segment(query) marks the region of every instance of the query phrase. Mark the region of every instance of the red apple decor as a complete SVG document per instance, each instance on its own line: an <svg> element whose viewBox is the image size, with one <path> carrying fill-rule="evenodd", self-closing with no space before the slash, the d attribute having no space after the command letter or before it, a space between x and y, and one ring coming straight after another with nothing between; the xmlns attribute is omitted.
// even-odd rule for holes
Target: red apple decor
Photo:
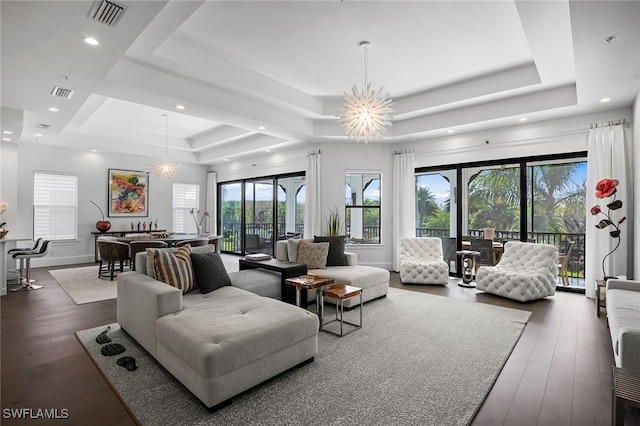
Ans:
<svg viewBox="0 0 640 426"><path fill-rule="evenodd" d="M100 232L105 232L109 230L111 226L111 225L110 221L105 220L103 212L99 206L94 202L90 200L90 202L96 206L99 210L101 214L102 218L102 220L96 222L96 229Z"/></svg>

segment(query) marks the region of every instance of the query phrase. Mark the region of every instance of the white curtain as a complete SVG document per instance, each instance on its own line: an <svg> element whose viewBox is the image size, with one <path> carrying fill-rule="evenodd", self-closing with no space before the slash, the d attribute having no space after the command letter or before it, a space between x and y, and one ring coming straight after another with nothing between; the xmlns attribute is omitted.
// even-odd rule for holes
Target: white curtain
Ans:
<svg viewBox="0 0 640 426"><path fill-rule="evenodd" d="M393 253L393 271L399 271L399 254L400 238L415 236L415 154L412 150L411 152L400 152L394 154L393 180L393 208L392 227L393 241L392 247Z"/></svg>
<svg viewBox="0 0 640 426"><path fill-rule="evenodd" d="M206 232L209 232L215 234L217 233L217 176L215 171L209 171L207 179L206 204L206 208L210 215L208 222L208 228L206 228Z"/></svg>
<svg viewBox="0 0 640 426"><path fill-rule="evenodd" d="M322 206L321 199L321 180L322 175L321 156L320 150L308 153L307 160L307 165L305 179L306 190L305 201L304 236L304 238L312 238L316 235L321 235L321 210Z"/></svg>
<svg viewBox="0 0 640 426"><path fill-rule="evenodd" d="M617 199L623 202L622 208L611 212L612 220L616 221L625 216L629 217L633 212L629 209L632 205L631 193L633 194L631 170L629 166L628 159L632 158L625 140L624 127L620 125L589 129L588 138L586 213L586 270L585 274L586 284L586 297L595 298L595 280L603 278L602 261L605 255L615 247L617 239L610 236L609 231L614 229L610 226L604 229L595 228L595 224L605 217L601 214L595 216L590 213L591 207L599 204L604 212L608 211L606 205L612 201L613 197L601 199L596 198L595 189L597 182L604 178L617 179L619 183L617 190ZM621 235L621 244L615 252L606 259L605 268L607 275L612 276L624 275L629 276L627 269L627 259L629 251L632 246L629 221L620 225Z"/></svg>

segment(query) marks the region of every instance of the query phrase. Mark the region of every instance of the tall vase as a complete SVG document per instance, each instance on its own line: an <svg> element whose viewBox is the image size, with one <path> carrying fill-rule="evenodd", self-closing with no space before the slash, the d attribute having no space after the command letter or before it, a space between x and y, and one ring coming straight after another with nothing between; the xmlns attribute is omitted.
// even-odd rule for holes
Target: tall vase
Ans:
<svg viewBox="0 0 640 426"><path fill-rule="evenodd" d="M199 235L200 235L201 231L201 227L200 225L196 225L196 234Z"/></svg>

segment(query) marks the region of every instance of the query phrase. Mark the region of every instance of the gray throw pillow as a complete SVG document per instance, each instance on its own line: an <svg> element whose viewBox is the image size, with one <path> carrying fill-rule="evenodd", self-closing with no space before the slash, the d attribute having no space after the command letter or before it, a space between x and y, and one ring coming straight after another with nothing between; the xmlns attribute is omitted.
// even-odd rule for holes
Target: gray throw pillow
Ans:
<svg viewBox="0 0 640 426"><path fill-rule="evenodd" d="M322 269L326 268L327 257L330 245L328 242L314 243L302 240L299 244L297 261L302 264L306 264L308 269Z"/></svg>
<svg viewBox="0 0 640 426"><path fill-rule="evenodd" d="M193 270L196 286L200 288L201 293L206 294L224 286L231 286L231 280L221 259L218 253L214 252L206 253L191 253L191 262L193 266Z"/></svg>
<svg viewBox="0 0 640 426"><path fill-rule="evenodd" d="M315 236L313 241L317 243L322 242L330 242L326 266L348 266L347 259L345 252L345 236Z"/></svg>

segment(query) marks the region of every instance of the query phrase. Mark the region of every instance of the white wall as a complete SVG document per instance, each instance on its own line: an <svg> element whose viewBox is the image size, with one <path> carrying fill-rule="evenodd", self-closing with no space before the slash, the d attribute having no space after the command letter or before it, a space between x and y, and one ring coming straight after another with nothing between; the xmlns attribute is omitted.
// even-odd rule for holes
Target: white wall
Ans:
<svg viewBox="0 0 640 426"><path fill-rule="evenodd" d="M79 184L78 203L78 241L57 243L52 245L46 257L34 259L33 266L48 266L94 262L94 237L91 232L96 231L95 224L101 217L100 212L89 200L96 202L102 209L105 215L105 219L111 221L111 231L127 231L131 222L158 220L159 229L172 229L172 182L167 180L149 179L149 216L132 218L107 217L108 169L113 168L132 170L143 170L148 158L129 155L95 153L86 151L52 148L39 144L20 143L17 150L17 165L14 179L5 175L5 167L10 165L7 158L3 155L2 164L3 186L6 178L14 185L8 191L15 189L17 193L17 217L11 229L32 238L33 205L33 171L42 171L68 173L77 175ZM207 167L198 165L187 165L184 178L179 181L200 184L200 208L205 210L206 200Z"/></svg>
<svg viewBox="0 0 640 426"><path fill-rule="evenodd" d="M323 175L322 196L323 216L335 207L344 212L344 171L349 170L374 170L382 172L382 225L381 246L349 246L347 250L357 252L359 263L391 269L392 251L391 242L392 218L393 152L400 149L413 149L416 153L416 167L426 167L507 158L513 158L585 151L587 147L587 133L591 123L603 123L624 118L631 122L632 116L639 120L637 102L633 116L631 108L606 111L600 113L501 128L464 134L453 134L440 138L401 144L368 143L368 145L343 142L309 144L304 147L268 153L239 161L232 161L211 167L217 172L218 182L222 182L245 178L304 171L306 167L306 153L319 148L322 153ZM638 153L640 149L636 149L636 164L640 164ZM636 186L636 200L640 196ZM636 129L635 140L640 140ZM640 237L636 228L636 241Z"/></svg>

